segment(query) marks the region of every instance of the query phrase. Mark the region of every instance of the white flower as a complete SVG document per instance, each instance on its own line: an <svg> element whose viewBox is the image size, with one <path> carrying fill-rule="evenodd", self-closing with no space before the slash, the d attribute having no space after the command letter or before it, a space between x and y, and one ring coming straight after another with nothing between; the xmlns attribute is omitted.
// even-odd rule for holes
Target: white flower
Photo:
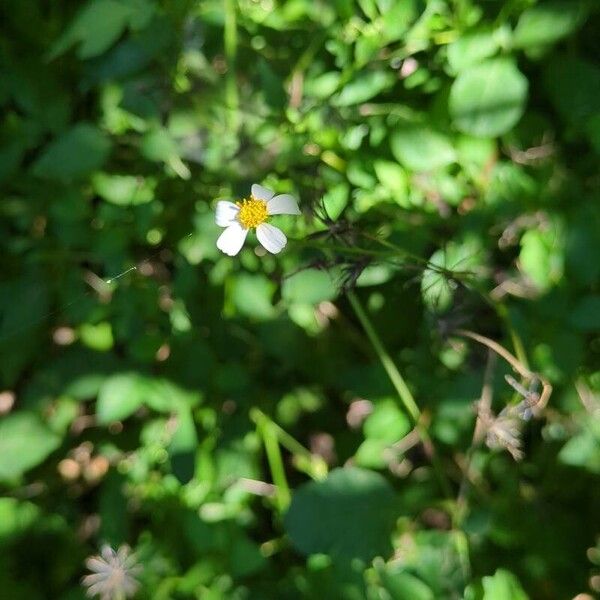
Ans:
<svg viewBox="0 0 600 600"><path fill-rule="evenodd" d="M296 200L289 194L276 195L271 191L259 185L253 184L250 197L239 202L219 201L216 208L216 225L226 228L217 240L217 246L221 251L230 256L234 256L238 254L243 245L249 230L255 228L258 241L268 251L274 254L279 253L286 245L287 239L283 232L278 228L266 222L270 216L282 214L297 215L301 214Z"/></svg>
<svg viewBox="0 0 600 600"><path fill-rule="evenodd" d="M91 557L86 560L86 566L93 573L84 577L82 583L87 588L87 595L92 596L100 595L101 600L114 600L127 598L135 594L139 586L135 576L141 572L142 567L137 562L135 556L131 554L128 546L122 546L116 551L107 545L103 545L100 555Z"/></svg>

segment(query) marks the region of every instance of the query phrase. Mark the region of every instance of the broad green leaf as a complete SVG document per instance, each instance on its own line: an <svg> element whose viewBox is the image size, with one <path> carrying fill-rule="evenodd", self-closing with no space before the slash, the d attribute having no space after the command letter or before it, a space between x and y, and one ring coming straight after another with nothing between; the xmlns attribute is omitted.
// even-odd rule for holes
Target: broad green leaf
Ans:
<svg viewBox="0 0 600 600"><path fill-rule="evenodd" d="M493 576L482 577L483 593L482 600L527 600L529 598L521 586L516 576L510 572L503 569L498 569Z"/></svg>
<svg viewBox="0 0 600 600"><path fill-rule="evenodd" d="M397 160L409 169L417 172L434 170L448 165L456 161L456 154L451 142L446 136L427 127L416 127L412 126L396 129L391 135L391 150Z"/></svg>
<svg viewBox="0 0 600 600"><path fill-rule="evenodd" d="M49 54L50 59L56 58L67 51L75 44L79 44L77 55L82 59L88 59L99 55L106 51L122 34L128 25L135 29L145 27L154 14L154 5L144 0L90 0L78 13L69 27L65 32L53 45Z"/></svg>
<svg viewBox="0 0 600 600"><path fill-rule="evenodd" d="M337 559L359 558L369 560L378 555L388 555L391 550L390 538L396 514L396 497L391 487L380 474L357 468L339 468L332 471L325 480L303 484L293 493L292 502L284 520L286 530L294 546L304 554L326 553Z"/></svg>
<svg viewBox="0 0 600 600"><path fill-rule="evenodd" d="M448 62L453 71L457 73L467 67L475 65L485 59L493 56L499 48L499 44L498 35L491 31L476 31L464 34L448 46Z"/></svg>
<svg viewBox="0 0 600 600"><path fill-rule="evenodd" d="M379 439L365 439L357 449L354 455L353 460L356 466L372 469L381 469L385 467L387 462L385 454L391 445L389 442Z"/></svg>
<svg viewBox="0 0 600 600"><path fill-rule="evenodd" d="M380 182L398 203L402 205L404 204L408 195L409 180L405 171L400 165L394 162L385 160L376 160L373 165L376 174Z"/></svg>
<svg viewBox="0 0 600 600"><path fill-rule="evenodd" d="M551 0L537 4L529 8L522 13L515 29L513 43L516 48L529 48L550 45L574 32L582 22L586 15L585 5L577 0L565 1L561 0L555 1Z"/></svg>
<svg viewBox="0 0 600 600"><path fill-rule="evenodd" d="M282 295L285 300L290 303L315 304L327 300L332 300L337 296L338 290L329 272L325 270L311 269L304 269L296 273L285 279L282 286Z"/></svg>
<svg viewBox="0 0 600 600"><path fill-rule="evenodd" d="M600 474L600 419L596 416L586 420L582 425L581 431L567 441L560 451L558 457L562 463L576 467L585 468L591 473Z"/></svg>
<svg viewBox="0 0 600 600"><path fill-rule="evenodd" d="M20 534L29 528L40 516L40 509L35 504L25 501L20 501L14 498L4 497L0 499L0 545L5 540Z"/></svg>
<svg viewBox="0 0 600 600"><path fill-rule="evenodd" d="M360 274L356 281L356 287L367 287L380 285L392 279L397 272L397 270L389 265L383 264L368 265Z"/></svg>
<svg viewBox="0 0 600 600"><path fill-rule="evenodd" d="M92 179L93 186L97 194L107 201L114 204L122 206L140 205L150 202L154 199L154 190L156 186L156 179L130 175L112 175L100 172L94 175Z"/></svg>
<svg viewBox="0 0 600 600"><path fill-rule="evenodd" d="M87 323L82 324L79 329L79 334L82 342L91 349L103 352L110 350L113 347L114 343L112 328L111 324L107 322L102 322L97 324Z"/></svg>
<svg viewBox="0 0 600 600"><path fill-rule="evenodd" d="M330 219L334 220L338 219L348 204L349 194L349 186L345 181L330 188L323 196L322 201L327 215Z"/></svg>
<svg viewBox="0 0 600 600"><path fill-rule="evenodd" d="M343 87L341 91L331 102L334 106L344 107L362 103L372 98L393 85L395 78L393 74L380 71L366 71L361 73Z"/></svg>
<svg viewBox="0 0 600 600"><path fill-rule="evenodd" d="M471 67L462 71L452 85L449 98L449 111L456 127L461 131L478 137L494 137L506 133L519 121L525 109L528 85L527 79L510 59L498 58Z"/></svg>
<svg viewBox="0 0 600 600"><path fill-rule="evenodd" d="M102 53L110 47L123 32L126 27L129 12L125 4L116 0L92 0L86 4L75 18L68 30L56 41L50 52L50 58L54 59L68 50L75 44L79 42L78 56L83 59L91 58Z"/></svg>
<svg viewBox="0 0 600 600"><path fill-rule="evenodd" d="M183 179L188 179L190 176L189 168L185 165L181 159L178 144L168 130L163 128L154 128L147 132L142 139L141 147L141 151L144 157L151 161L159 162L163 162L169 166L177 175Z"/></svg>
<svg viewBox="0 0 600 600"><path fill-rule="evenodd" d="M243 315L258 319L268 319L274 316L275 312L272 302L272 297L275 290L275 285L268 278L261 274L250 275L245 273L240 273L232 283L231 292L231 299L238 312Z"/></svg>
<svg viewBox="0 0 600 600"><path fill-rule="evenodd" d="M190 408L182 407L178 412L176 416L177 425L170 443L168 450L169 455L173 472L179 481L184 484L189 482L194 477L196 451L198 444L198 439L196 429Z"/></svg>
<svg viewBox="0 0 600 600"><path fill-rule="evenodd" d="M39 159L34 163L33 170L35 175L46 179L61 180L69 180L82 177L101 167L108 157L111 147L110 142L104 134L92 124L80 122L48 145Z"/></svg>
<svg viewBox="0 0 600 600"><path fill-rule="evenodd" d="M329 98L336 90L338 86L340 78L340 72L332 71L323 74L317 77L308 80L304 87L304 92L307 96L322 99Z"/></svg>
<svg viewBox="0 0 600 600"><path fill-rule="evenodd" d="M36 414L28 412L18 412L0 418L0 481L10 481L18 478L30 469L40 464L61 445L61 438L49 428L45 424Z"/></svg>
<svg viewBox="0 0 600 600"><path fill-rule="evenodd" d="M479 242L475 237L459 244L452 242L443 249L438 250L430 257L429 262L431 266L424 271L421 282L421 291L424 303L431 310L435 312L442 312L450 306L457 284L452 278L452 271L467 272L480 263L480 256L481 250Z"/></svg>
<svg viewBox="0 0 600 600"><path fill-rule="evenodd" d="M96 411L99 424L107 424L114 421L122 420L132 415L136 410L142 406L149 393L148 381L141 375L133 373L120 373L107 378L100 389L97 400Z"/></svg>
<svg viewBox="0 0 600 600"><path fill-rule="evenodd" d="M562 237L558 228L551 228L547 230L529 230L521 237L521 250L519 256L519 263L523 271L543 293L559 281L562 276L564 259Z"/></svg>
<svg viewBox="0 0 600 600"><path fill-rule="evenodd" d="M371 415L368 416L363 427L364 433L367 438L382 440L392 443L396 442L406 435L412 428L410 421L404 411L401 410L393 400L386 400L377 403Z"/></svg>
<svg viewBox="0 0 600 600"><path fill-rule="evenodd" d="M389 593L391 600L434 600L435 596L430 587L417 577L406 571L400 571L394 572L392 568L380 571L383 587Z"/></svg>
<svg viewBox="0 0 600 600"><path fill-rule="evenodd" d="M99 423L104 424L127 418L143 405L158 412L170 413L179 411L196 405L200 399L200 395L185 390L166 379L154 378L135 372L125 372L112 375L104 380L98 394L96 411Z"/></svg>
<svg viewBox="0 0 600 600"><path fill-rule="evenodd" d="M435 599L448 598L462 598L464 587L463 569L458 551L457 532L430 529L428 530L406 531L404 544L402 544L403 552L403 559L396 568L402 571L408 571L430 588ZM425 593L424 589L416 584L415 589L419 588Z"/></svg>

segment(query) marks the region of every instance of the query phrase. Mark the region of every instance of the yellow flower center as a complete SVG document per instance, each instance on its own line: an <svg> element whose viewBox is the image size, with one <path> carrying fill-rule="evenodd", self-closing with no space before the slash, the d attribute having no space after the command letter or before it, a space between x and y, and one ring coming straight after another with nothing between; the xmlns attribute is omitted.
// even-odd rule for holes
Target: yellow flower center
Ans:
<svg viewBox="0 0 600 600"><path fill-rule="evenodd" d="M240 202L236 203L239 208L238 219L242 226L247 229L256 227L264 222L268 219L267 204L265 201L257 199L251 195L249 199L244 199Z"/></svg>

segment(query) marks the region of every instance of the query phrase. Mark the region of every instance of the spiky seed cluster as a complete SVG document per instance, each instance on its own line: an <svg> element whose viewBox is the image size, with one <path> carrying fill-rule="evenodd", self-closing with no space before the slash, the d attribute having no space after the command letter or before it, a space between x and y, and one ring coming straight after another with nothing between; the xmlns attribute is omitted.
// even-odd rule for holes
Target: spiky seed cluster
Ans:
<svg viewBox="0 0 600 600"><path fill-rule="evenodd" d="M87 595L91 597L97 596L102 600L122 600L133 596L137 591L139 584L135 577L141 572L142 568L128 546L123 545L116 551L107 545L103 545L100 554L86 559L86 566L93 573L82 578L82 583L87 589Z"/></svg>

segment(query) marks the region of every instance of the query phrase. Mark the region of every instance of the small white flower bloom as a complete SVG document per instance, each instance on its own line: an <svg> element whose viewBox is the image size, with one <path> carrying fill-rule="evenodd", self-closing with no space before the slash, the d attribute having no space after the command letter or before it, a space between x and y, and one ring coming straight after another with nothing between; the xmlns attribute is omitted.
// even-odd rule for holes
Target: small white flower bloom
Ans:
<svg viewBox="0 0 600 600"><path fill-rule="evenodd" d="M276 195L271 191L255 183L251 189L251 194L249 198L235 203L220 200L217 204L215 219L217 225L226 228L217 240L217 246L221 251L230 256L234 256L238 254L243 245L249 230L255 228L258 241L268 251L274 254L279 253L286 245L287 239L283 232L278 228L266 222L270 216L282 214L297 215L301 214L296 200L289 194Z"/></svg>
<svg viewBox="0 0 600 600"><path fill-rule="evenodd" d="M116 551L107 545L103 545L100 555L91 557L86 560L86 566L93 573L83 578L82 583L87 588L87 596L99 596L101 600L114 600L128 598L135 595L139 585L135 578L141 571L142 567L137 562L135 556L130 552L130 548L126 545L122 546Z"/></svg>

